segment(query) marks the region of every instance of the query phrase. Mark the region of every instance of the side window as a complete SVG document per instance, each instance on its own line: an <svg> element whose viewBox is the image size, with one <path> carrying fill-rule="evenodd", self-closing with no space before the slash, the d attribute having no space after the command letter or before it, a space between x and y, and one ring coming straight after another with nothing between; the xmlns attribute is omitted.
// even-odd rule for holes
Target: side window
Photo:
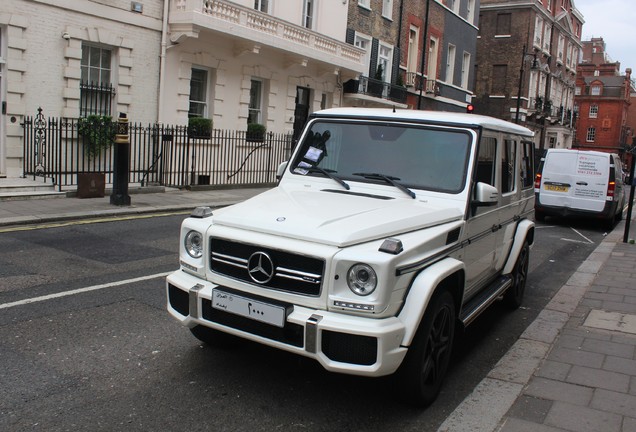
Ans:
<svg viewBox="0 0 636 432"><path fill-rule="evenodd" d="M516 141L509 139L504 140L503 152L501 162L501 171L500 175L501 179L501 193L503 194L512 192L515 190L516 146Z"/></svg>
<svg viewBox="0 0 636 432"><path fill-rule="evenodd" d="M521 151L522 151L521 160L521 178L522 188L525 189L532 188L534 185L534 153L533 155L534 147L534 143L526 141L522 142Z"/></svg>
<svg viewBox="0 0 636 432"><path fill-rule="evenodd" d="M493 137L482 137L479 148L478 155L476 174L475 178L476 182L483 182L495 186L494 175L496 148L497 140Z"/></svg>

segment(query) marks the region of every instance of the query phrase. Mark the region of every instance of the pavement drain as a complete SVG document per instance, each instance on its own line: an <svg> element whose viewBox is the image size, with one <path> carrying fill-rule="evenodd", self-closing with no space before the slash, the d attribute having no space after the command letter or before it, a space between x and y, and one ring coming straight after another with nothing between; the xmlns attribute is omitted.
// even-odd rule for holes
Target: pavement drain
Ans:
<svg viewBox="0 0 636 432"><path fill-rule="evenodd" d="M591 310L583 325L589 327L632 334L636 334L636 315L632 315L616 312L610 312L599 310Z"/></svg>

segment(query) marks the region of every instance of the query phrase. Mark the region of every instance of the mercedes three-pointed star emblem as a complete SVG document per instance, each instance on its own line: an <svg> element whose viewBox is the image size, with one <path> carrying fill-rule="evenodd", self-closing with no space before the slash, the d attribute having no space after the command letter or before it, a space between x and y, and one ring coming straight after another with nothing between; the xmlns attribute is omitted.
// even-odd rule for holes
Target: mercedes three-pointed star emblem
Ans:
<svg viewBox="0 0 636 432"><path fill-rule="evenodd" d="M267 253L259 251L252 254L248 260L248 264L247 265L250 278L257 283L262 284L266 284L274 277L275 271L275 267L271 258Z"/></svg>

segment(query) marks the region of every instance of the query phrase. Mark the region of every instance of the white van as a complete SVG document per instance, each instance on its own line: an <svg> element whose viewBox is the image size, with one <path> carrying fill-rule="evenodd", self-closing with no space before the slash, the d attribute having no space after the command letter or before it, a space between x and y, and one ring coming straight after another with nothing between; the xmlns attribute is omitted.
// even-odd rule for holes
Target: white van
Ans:
<svg viewBox="0 0 636 432"><path fill-rule="evenodd" d="M613 227L614 223L622 218L622 213L625 201L622 164L618 155L596 151L583 151L567 149L549 149L541 160L538 172L535 179L535 219L542 220L547 216L561 216L590 217L604 220L608 227Z"/></svg>

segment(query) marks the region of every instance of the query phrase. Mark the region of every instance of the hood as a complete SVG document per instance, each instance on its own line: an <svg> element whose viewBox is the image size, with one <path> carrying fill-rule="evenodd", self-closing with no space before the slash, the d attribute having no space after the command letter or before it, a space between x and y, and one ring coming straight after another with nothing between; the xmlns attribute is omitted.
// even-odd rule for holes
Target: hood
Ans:
<svg viewBox="0 0 636 432"><path fill-rule="evenodd" d="M341 247L396 235L408 231L412 231L460 219L462 215L457 202L453 202L441 208L438 200L436 205L407 197L386 199L367 195L360 195L321 190L303 190L293 189L287 190L280 186L239 204L215 211L214 218L214 226L224 226Z"/></svg>

